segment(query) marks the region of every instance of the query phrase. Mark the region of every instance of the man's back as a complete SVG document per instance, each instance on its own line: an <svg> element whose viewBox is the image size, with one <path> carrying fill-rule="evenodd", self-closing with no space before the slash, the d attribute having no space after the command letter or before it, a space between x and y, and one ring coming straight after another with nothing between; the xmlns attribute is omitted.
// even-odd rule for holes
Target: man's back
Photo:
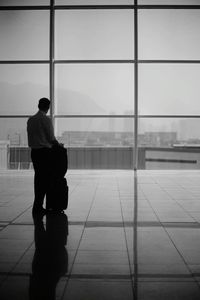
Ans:
<svg viewBox="0 0 200 300"><path fill-rule="evenodd" d="M29 118L27 123L28 143L29 147L34 148L32 149L49 148L52 146L52 143L55 139L53 131L53 127L50 118L43 112L39 110L36 114Z"/></svg>

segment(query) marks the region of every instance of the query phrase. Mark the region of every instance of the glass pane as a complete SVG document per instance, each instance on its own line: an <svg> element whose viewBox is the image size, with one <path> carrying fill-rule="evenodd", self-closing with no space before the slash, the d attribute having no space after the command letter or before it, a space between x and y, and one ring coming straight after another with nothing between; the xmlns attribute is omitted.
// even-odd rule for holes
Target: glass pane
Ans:
<svg viewBox="0 0 200 300"><path fill-rule="evenodd" d="M133 138L134 122L134 118L94 118L56 118L56 126L55 128L58 139L67 146L107 146L105 147L114 146L133 146Z"/></svg>
<svg viewBox="0 0 200 300"><path fill-rule="evenodd" d="M38 64L30 65L18 65L13 64L9 65L0 65L0 80L1 100L0 98L1 115L5 114L8 115L14 114L15 115L26 114L30 114L34 113L37 109L38 99L45 97L49 97L49 89L48 84L49 76L48 65L36 65Z"/></svg>
<svg viewBox="0 0 200 300"><path fill-rule="evenodd" d="M0 118L0 146L7 143L8 144L12 146L26 146L28 145L27 138L26 126L27 118Z"/></svg>
<svg viewBox="0 0 200 300"><path fill-rule="evenodd" d="M178 4L183 5L200 5L199 0L138 0L138 4L153 5L180 5Z"/></svg>
<svg viewBox="0 0 200 300"><path fill-rule="evenodd" d="M179 60L184 59L200 59L200 10L139 10L139 59L175 59Z"/></svg>
<svg viewBox="0 0 200 300"><path fill-rule="evenodd" d="M60 5L113 5L121 5L130 4L134 4L134 0L55 0L55 4Z"/></svg>
<svg viewBox="0 0 200 300"><path fill-rule="evenodd" d="M3 170L10 169L28 169L32 168L32 165L30 153L30 148L28 148L26 128L27 118L0 118L0 170L5 169Z"/></svg>
<svg viewBox="0 0 200 300"><path fill-rule="evenodd" d="M55 90L57 105L56 114L87 114L85 115L93 114L132 114L134 105L133 102L133 94L134 96L133 87L134 78L133 71L133 65L129 64L79 64L71 65L56 65L56 90Z"/></svg>
<svg viewBox="0 0 200 300"><path fill-rule="evenodd" d="M199 102L200 88L199 82L200 74L200 65L196 64L147 64L141 64L139 67L139 114L144 114L185 115L200 115L200 100Z"/></svg>
<svg viewBox="0 0 200 300"><path fill-rule="evenodd" d="M56 58L60 59L134 59L133 15L133 11L131 10L76 10L74 11L56 11Z"/></svg>
<svg viewBox="0 0 200 300"><path fill-rule="evenodd" d="M200 147L200 119L198 118L191 119L179 118L155 118L157 119L149 118L139 118L139 140L140 152L143 153L146 169L199 169L200 161L199 149Z"/></svg>
<svg viewBox="0 0 200 300"><path fill-rule="evenodd" d="M45 11L17 11L0 11L0 41L1 45L0 50L0 60L20 60L49 59L49 12Z"/></svg>
<svg viewBox="0 0 200 300"><path fill-rule="evenodd" d="M1 0L0 2L0 6L16 6L20 5L29 6L44 5L48 5L50 4L50 0Z"/></svg>
<svg viewBox="0 0 200 300"><path fill-rule="evenodd" d="M130 169L133 165L133 152L134 132L133 134L134 126L134 119L128 118L65 118L56 119L56 134L59 141L65 144L68 149L68 153L69 169Z"/></svg>

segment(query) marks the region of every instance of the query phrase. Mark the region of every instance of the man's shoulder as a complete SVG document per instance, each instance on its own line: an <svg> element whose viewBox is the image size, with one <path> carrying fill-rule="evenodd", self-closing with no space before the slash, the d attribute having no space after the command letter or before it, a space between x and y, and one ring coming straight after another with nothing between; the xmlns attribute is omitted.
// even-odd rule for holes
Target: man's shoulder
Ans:
<svg viewBox="0 0 200 300"><path fill-rule="evenodd" d="M51 121L50 117L46 115L39 112L37 112L37 113L30 117L29 118L27 121L27 125L30 125L31 126L37 123L37 124L41 124L41 126L50 126Z"/></svg>
<svg viewBox="0 0 200 300"><path fill-rule="evenodd" d="M37 118L38 117L37 114L39 113L37 113L33 115L28 118L27 122L28 122Z"/></svg>

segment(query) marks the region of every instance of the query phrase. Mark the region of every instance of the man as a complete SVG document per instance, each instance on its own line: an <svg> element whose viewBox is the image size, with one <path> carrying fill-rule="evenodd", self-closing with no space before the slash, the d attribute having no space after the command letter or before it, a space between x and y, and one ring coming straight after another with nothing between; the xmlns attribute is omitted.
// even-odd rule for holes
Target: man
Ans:
<svg viewBox="0 0 200 300"><path fill-rule="evenodd" d="M52 123L50 118L46 115L50 107L50 100L46 98L40 98L38 105L39 111L34 115L28 119L27 124L28 144L31 149L31 157L35 173L34 180L34 191L35 195L32 213L33 215L38 214L45 214L46 211L43 207L44 198L46 194L49 183L50 185L51 167L51 147L55 144L59 144L55 137Z"/></svg>

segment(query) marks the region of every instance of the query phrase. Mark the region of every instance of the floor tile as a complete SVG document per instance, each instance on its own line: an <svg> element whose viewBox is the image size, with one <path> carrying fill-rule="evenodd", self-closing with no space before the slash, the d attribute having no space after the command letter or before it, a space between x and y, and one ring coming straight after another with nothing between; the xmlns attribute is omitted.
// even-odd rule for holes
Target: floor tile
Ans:
<svg viewBox="0 0 200 300"><path fill-rule="evenodd" d="M190 299L194 300L198 300L200 291L198 285L194 282L186 282L188 283L182 282L140 282L137 288L138 288L137 292L139 300L161 300L159 299L166 300L186 300Z"/></svg>
<svg viewBox="0 0 200 300"><path fill-rule="evenodd" d="M70 280L65 294L63 299L66 300L83 300L87 299L94 300L133 300L133 296L132 291L131 282L125 281L111 281L89 280L91 281L83 280Z"/></svg>
<svg viewBox="0 0 200 300"><path fill-rule="evenodd" d="M7 278L0 287L0 292L1 300L8 300L12 299L17 300L25 300L29 299L29 277L27 276L9 276L11 277L7 277Z"/></svg>
<svg viewBox="0 0 200 300"><path fill-rule="evenodd" d="M125 238L124 233L122 228L86 228L83 235L80 245L80 250L114 250L125 251L126 249Z"/></svg>
<svg viewBox="0 0 200 300"><path fill-rule="evenodd" d="M76 258L75 263L79 264L83 263L84 264L119 264L119 265L123 264L127 264L129 263L128 258L127 251L101 251L97 250L95 251L78 251Z"/></svg>
<svg viewBox="0 0 200 300"><path fill-rule="evenodd" d="M137 179L132 171L70 170L67 176L70 189L68 213L69 229L68 241L64 251L68 253L68 268L58 279L54 288L57 300L70 299L86 299L90 300L111 299L150 299L194 300L200 298L200 224L199 204L200 194L200 171L160 171L142 170L137 172ZM0 172L0 299L28 299L29 276L32 272L32 263L35 251L34 236L34 227L31 212L31 208L33 200L33 173L19 172ZM38 281L36 285L47 292L49 284L42 284ZM47 221L44 217L44 229Z"/></svg>

